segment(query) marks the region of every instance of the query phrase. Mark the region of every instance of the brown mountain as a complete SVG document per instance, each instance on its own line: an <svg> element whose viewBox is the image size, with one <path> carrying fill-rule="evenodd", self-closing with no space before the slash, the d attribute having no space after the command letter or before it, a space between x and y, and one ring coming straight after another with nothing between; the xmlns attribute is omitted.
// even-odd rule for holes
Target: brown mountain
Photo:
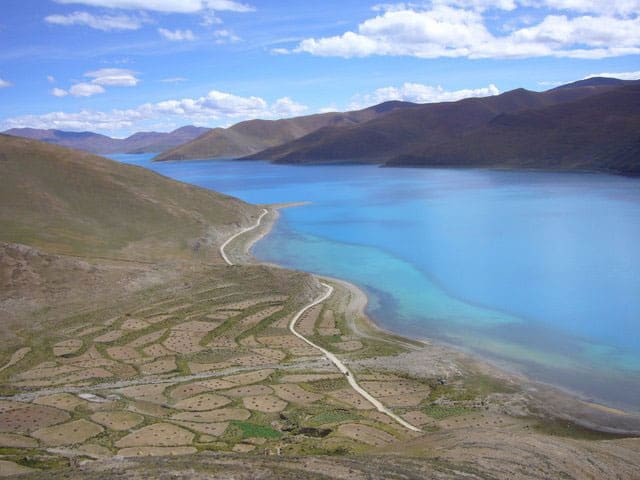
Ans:
<svg viewBox="0 0 640 480"><path fill-rule="evenodd" d="M153 160L176 160L218 158L235 158L255 153L270 147L282 144L303 136L320 128L331 126L337 128L366 122L391 111L409 109L416 105L406 102L386 102L379 105L358 111L342 113L336 112L318 114L279 120L253 120L241 122L228 128L216 128L190 142L160 154Z"/></svg>
<svg viewBox="0 0 640 480"><path fill-rule="evenodd" d="M600 171L629 175L640 175L640 84L634 84L572 102L518 112L498 115L482 127L443 139L438 142L426 142L421 145L415 145L404 153L387 160L386 165L447 166L474 166L506 168L529 168L534 169Z"/></svg>
<svg viewBox="0 0 640 480"><path fill-rule="evenodd" d="M602 82L593 79L542 92L535 92L519 89L491 97L465 99L461 101L419 105L414 108L392 111L367 122L342 128L326 127L291 142L271 148L244 158L269 160L285 163L336 162L392 163L400 166L411 157L411 165L417 165L420 152L428 152L442 144L450 144L463 135L481 128L501 115L567 104L621 88L628 83Z"/></svg>
<svg viewBox="0 0 640 480"><path fill-rule="evenodd" d="M70 132L58 130L46 130L27 128L18 128L8 130L2 133L14 136L23 137L98 154L159 152L190 141L208 131L208 128L189 126L185 126L168 133L160 132L138 132L124 139L118 139L91 132Z"/></svg>

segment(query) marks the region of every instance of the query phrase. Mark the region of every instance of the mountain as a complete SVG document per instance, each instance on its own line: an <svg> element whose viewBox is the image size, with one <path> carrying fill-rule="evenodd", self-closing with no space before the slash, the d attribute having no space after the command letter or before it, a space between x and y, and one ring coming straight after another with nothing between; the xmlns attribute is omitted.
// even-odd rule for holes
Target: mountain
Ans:
<svg viewBox="0 0 640 480"><path fill-rule="evenodd" d="M573 102L508 114L498 115L485 125L475 130L434 143L416 145L406 152L387 161L386 165L447 166L462 166L559 170L599 171L627 175L640 175L640 84L634 84Z"/></svg>
<svg viewBox="0 0 640 480"><path fill-rule="evenodd" d="M160 152L190 141L208 131L208 128L191 126L185 126L168 133L158 132L138 132L124 139L118 139L91 132L70 132L58 130L46 130L27 128L19 128L7 130L4 134L32 139L98 154Z"/></svg>
<svg viewBox="0 0 640 480"><path fill-rule="evenodd" d="M558 90L563 89L579 87L590 87L613 86L620 86L632 84L636 81L630 80L624 80L615 78L605 77L592 77L556 87L554 90Z"/></svg>
<svg viewBox="0 0 640 480"><path fill-rule="evenodd" d="M162 152L191 141L209 131L210 128L190 126L185 126L168 133L148 132L139 132L125 139L122 143L127 146L121 148L126 153L153 153Z"/></svg>
<svg viewBox="0 0 640 480"><path fill-rule="evenodd" d="M239 224L246 223L259 209L231 197L175 181L141 168L123 164L98 156L32 140L0 134L0 177L3 183L0 192L0 241L28 245L46 252L82 255L124 256L145 259L192 256L200 247L213 246Z"/></svg>
<svg viewBox="0 0 640 480"><path fill-rule="evenodd" d="M632 97L638 82L622 83L590 79L573 85L535 93L520 88L494 97L470 98L454 102L420 105L415 108L393 111L367 122L343 128L325 127L289 143L268 149L244 158L269 160L285 163L350 162L377 163L391 165L451 166L464 165L516 166L521 162L534 169L538 160L541 168L551 168L550 158L560 154L564 160L554 167L572 169L582 162L576 158L570 161L571 154L561 142L582 140L585 145L579 150L589 155L593 161L581 163L584 167L596 160L605 161L605 151L614 152L614 142L600 135L599 131L608 132L614 123L622 128L626 135L633 135L626 129L627 123L634 124L635 111L619 104L615 99L625 91ZM581 136L571 131L572 126L585 123L591 135ZM554 121L553 115L561 114L572 124ZM627 138L613 132L615 138L629 148ZM551 135L541 118L554 126L555 135ZM483 142L483 135L493 134L493 143ZM509 158L510 151L514 154L521 152L519 157ZM509 122L518 123L518 129L509 126ZM560 143L544 144L541 139ZM603 117L602 112L612 113ZM530 157L523 155L530 150ZM604 164L602 170L610 170ZM630 171L626 167L619 171ZM604 95L600 101L595 98Z"/></svg>
<svg viewBox="0 0 640 480"><path fill-rule="evenodd" d="M70 132L50 129L46 130L27 128L15 128L3 132L4 134L32 139L67 147L95 153L113 153L118 140L107 136L91 132Z"/></svg>
<svg viewBox="0 0 640 480"><path fill-rule="evenodd" d="M241 122L228 128L216 128L190 142L162 153L153 159L158 161L173 160L237 157L248 155L301 137L322 127L333 126L337 128L365 122L392 111L411 108L416 105L406 102L391 101L359 111L343 113L335 112L311 115L279 120L253 120Z"/></svg>

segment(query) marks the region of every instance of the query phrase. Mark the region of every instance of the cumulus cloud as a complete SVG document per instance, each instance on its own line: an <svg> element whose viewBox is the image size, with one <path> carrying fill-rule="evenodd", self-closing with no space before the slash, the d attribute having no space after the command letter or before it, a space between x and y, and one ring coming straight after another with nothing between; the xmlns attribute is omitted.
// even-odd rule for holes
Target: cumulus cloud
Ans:
<svg viewBox="0 0 640 480"><path fill-rule="evenodd" d="M136 86L140 80L136 77L136 73L130 70L115 68L105 68L84 73L84 77L93 78L92 83L97 85L106 86L128 86L126 87Z"/></svg>
<svg viewBox="0 0 640 480"><path fill-rule="evenodd" d="M114 15L94 15L90 13L77 11L66 15L60 14L50 15L44 18L47 23L66 26L77 25L86 26L95 29L104 31L121 30L136 30L142 27L143 22L141 19L122 14Z"/></svg>
<svg viewBox="0 0 640 480"><path fill-rule="evenodd" d="M455 101L465 98L474 97L485 97L499 94L500 90L493 84L481 88L473 89L465 89L449 91L440 86L434 86L417 83L405 83L399 87L391 86L379 88L372 93L361 95L356 95L352 100L348 109L359 109L384 102L393 100L420 103L427 103Z"/></svg>
<svg viewBox="0 0 640 480"><path fill-rule="evenodd" d="M14 85L10 82L1 78L0 79L0 88L6 88L11 86Z"/></svg>
<svg viewBox="0 0 640 480"><path fill-rule="evenodd" d="M47 77L46 77L48 82L51 83L55 83L55 77L51 75L47 75Z"/></svg>
<svg viewBox="0 0 640 480"><path fill-rule="evenodd" d="M51 94L57 97L63 97L69 95L77 97L87 97L99 94L105 93L105 87L132 87L137 85L140 81L137 77L137 73L127 69L113 68L103 68L97 70L86 72L83 76L91 80L88 82L79 82L74 84L67 90L59 88L55 88L51 90Z"/></svg>
<svg viewBox="0 0 640 480"><path fill-rule="evenodd" d="M580 58L600 58L640 53L640 17L636 15L631 17L608 15L597 16L591 15L570 16L553 14L545 16L540 22L526 27L510 29L508 33L501 35L493 34L486 24L482 9L470 7L484 3L460 0L446 3L462 6L453 7L436 2L427 9L401 5L397 8L385 8L379 14L359 24L356 31L348 31L340 35L318 38L309 38L302 41L290 52L307 53L318 56L363 57L375 55L388 56L411 56L421 58L455 57L478 58L519 58L548 56ZM272 53L286 53L280 49ZM495 7L499 2L489 2Z"/></svg>
<svg viewBox="0 0 640 480"><path fill-rule="evenodd" d="M615 78L623 80L640 80L640 71L636 71L632 72L619 72L613 73L611 72L597 73L589 75L583 78L586 79L597 77L602 77Z"/></svg>
<svg viewBox="0 0 640 480"><path fill-rule="evenodd" d="M58 3L63 4L80 4L97 7L139 10L145 10L169 13L195 13L207 9L220 11L245 12L253 11L254 8L245 4L231 0L54 0Z"/></svg>
<svg viewBox="0 0 640 480"><path fill-rule="evenodd" d="M91 83L85 83L83 82L72 85L69 91L70 94L77 97L87 97L106 92L102 86Z"/></svg>
<svg viewBox="0 0 640 480"><path fill-rule="evenodd" d="M161 36L170 41L192 41L196 39L192 31L188 29L184 30L177 29L174 31L163 28L159 28L158 32Z"/></svg>
<svg viewBox="0 0 640 480"><path fill-rule="evenodd" d="M27 127L48 129L52 128L72 130L113 131L124 129L140 128L144 122L183 123L187 122L205 125L215 121L238 120L256 118L280 118L298 115L308 108L287 97L281 98L271 103L257 96L244 97L221 91L213 90L201 97L168 100L155 103L145 103L135 108L123 110L112 110L107 112L86 110L74 113L54 112L41 115L27 115L6 119L3 123L4 128L18 128ZM103 88L98 85L84 84L93 87Z"/></svg>
<svg viewBox="0 0 640 480"><path fill-rule="evenodd" d="M64 97L68 95L70 93L65 90L60 88L54 88L51 90L51 94L56 97Z"/></svg>

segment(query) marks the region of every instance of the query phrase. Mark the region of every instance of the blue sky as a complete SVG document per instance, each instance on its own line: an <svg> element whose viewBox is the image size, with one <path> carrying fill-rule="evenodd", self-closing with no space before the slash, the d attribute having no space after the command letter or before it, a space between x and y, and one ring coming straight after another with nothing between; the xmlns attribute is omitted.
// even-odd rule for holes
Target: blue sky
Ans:
<svg viewBox="0 0 640 480"><path fill-rule="evenodd" d="M67 130L90 130L121 137L140 130L167 131L183 125L226 126L248 118L277 118L327 111L359 108L390 99L424 102L454 100L468 96L490 95L522 86L536 91L603 72L624 78L640 78L640 0L438 0L410 3L386 3L346 0L317 2L256 0L3 0L3 15L0 19L0 130L15 127L56 128Z"/></svg>

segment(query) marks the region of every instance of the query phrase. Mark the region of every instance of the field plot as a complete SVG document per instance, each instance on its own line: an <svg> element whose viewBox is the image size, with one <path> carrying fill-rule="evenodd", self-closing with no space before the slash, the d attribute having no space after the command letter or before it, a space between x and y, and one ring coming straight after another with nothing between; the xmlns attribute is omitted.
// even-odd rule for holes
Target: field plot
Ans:
<svg viewBox="0 0 640 480"><path fill-rule="evenodd" d="M319 394L313 393L303 389L298 385L294 383L290 384L275 384L273 387L277 396L286 401L304 405L321 400L324 396Z"/></svg>
<svg viewBox="0 0 640 480"><path fill-rule="evenodd" d="M338 435L344 436L363 443L377 447L381 447L389 444L395 441L397 439L388 433L378 429L362 424L347 423L339 426L337 430Z"/></svg>
<svg viewBox="0 0 640 480"><path fill-rule="evenodd" d="M202 423L209 423L224 422L234 420L240 421L248 419L252 414L246 409L234 408L221 408L219 409L210 411L194 412L184 412L175 414L171 418L174 420L195 422Z"/></svg>
<svg viewBox="0 0 640 480"><path fill-rule="evenodd" d="M177 402L174 406L177 410L199 411L213 410L229 404L231 400L221 395L213 393L204 393Z"/></svg>
<svg viewBox="0 0 640 480"><path fill-rule="evenodd" d="M66 421L70 418L69 414L61 410L47 406L33 405L25 403L11 402L9 406L5 401L0 404L0 432L19 433L27 433L56 424Z"/></svg>
<svg viewBox="0 0 640 480"><path fill-rule="evenodd" d="M83 406L83 407L87 406L88 402L73 395L65 393L60 393L39 397L32 402L35 404L44 405L68 411L74 411L78 407Z"/></svg>
<svg viewBox="0 0 640 480"><path fill-rule="evenodd" d="M122 431L131 429L143 422L144 418L143 416L132 412L118 410L112 411L97 412L90 417L92 421L114 431Z"/></svg>
<svg viewBox="0 0 640 480"><path fill-rule="evenodd" d="M51 446L67 445L81 443L99 434L103 431L102 427L94 423L83 419L40 429L30 434L39 440L44 444Z"/></svg>
<svg viewBox="0 0 640 480"><path fill-rule="evenodd" d="M53 386L62 390L56 393L41 393L28 402L0 401L0 444L22 449L70 446L92 458L191 454L202 448L243 452L281 448L283 438L290 432L314 432L320 421L326 423L322 434L328 438L301 435L301 445L312 439L321 447L333 438L362 447L365 443L358 437L370 431L358 429L361 421L377 436L367 444L378 445L388 441L376 418L359 415L372 407L330 365L320 370L302 370L295 364L322 354L289 332L287 323L304 303L293 294L302 282L282 282L263 278L265 270L260 266L255 275L237 275L236 281L217 288L203 284L199 288L153 302L121 312L106 314L94 322L84 318L49 344L44 353L24 357L24 368L7 375L7 385L18 390ZM322 329L335 336L337 328L333 310L324 311L322 304L305 313L299 325L311 337ZM415 395L409 385L372 379L369 386L382 395ZM86 388L92 396L77 397ZM299 448L296 440L290 451ZM417 405L413 410L425 415ZM356 342L347 338L343 343Z"/></svg>
<svg viewBox="0 0 640 480"><path fill-rule="evenodd" d="M259 395L257 396L249 396L243 398L243 404L247 409L267 413L282 412L286 407L288 403L272 395Z"/></svg>
<svg viewBox="0 0 640 480"><path fill-rule="evenodd" d="M137 430L117 441L115 445L121 448L127 447L148 446L178 446L191 444L194 438L194 434L183 428L169 423L157 423Z"/></svg>

